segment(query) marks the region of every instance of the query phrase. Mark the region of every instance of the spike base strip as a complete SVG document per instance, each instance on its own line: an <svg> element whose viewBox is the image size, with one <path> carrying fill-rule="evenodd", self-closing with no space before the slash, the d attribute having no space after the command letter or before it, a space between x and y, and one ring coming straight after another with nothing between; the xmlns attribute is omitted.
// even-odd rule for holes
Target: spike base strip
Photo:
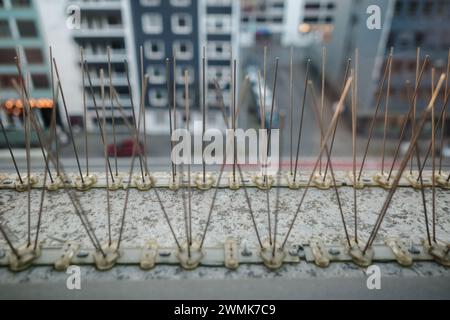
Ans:
<svg viewBox="0 0 450 320"><path fill-rule="evenodd" d="M390 248L396 257L396 259L397 263L404 267L410 267L413 263L413 259L411 254L408 250L405 243L403 243L400 239L396 238L389 238L385 240L385 244Z"/></svg>
<svg viewBox="0 0 450 320"><path fill-rule="evenodd" d="M185 253L185 245L181 251L174 247L159 247L155 240L151 245L147 244L142 248L122 248L119 256L113 249L108 258L112 266L127 265L133 265L140 266L151 257L154 261L154 266L163 265L180 265L180 253ZM323 256L329 258L330 264L342 262L354 262L356 253L352 256L349 252L348 247L342 244L318 245L317 239L312 239L308 244L287 246L281 264L299 263L301 259L317 265L317 252L318 246ZM426 244L413 244L406 246L405 241L396 239L402 243L402 248L410 255L413 262L435 262L442 265L449 266L450 257L448 245L441 244L430 247ZM234 263L230 265L226 258L230 251L229 242L225 241L224 246L206 247L201 250L202 256L195 261L191 259L197 266L212 267L227 267L231 269L237 268ZM236 241L232 250L239 265L252 264L259 264L264 265L266 257L270 260L273 252L266 247L263 260L261 248L249 247L244 250ZM26 265L27 268L34 266L53 266L63 255L67 254L67 247L41 247L39 254L33 255ZM372 263L398 263L403 266L398 260L398 256L393 248L385 243L375 243L372 247ZM79 248L69 262L74 265L95 265L97 252L92 248ZM0 261L0 267L10 268L10 260L11 252L5 248L6 254ZM193 244L191 253L193 258L195 250L195 244ZM385 241L393 239L389 237Z"/></svg>
<svg viewBox="0 0 450 320"><path fill-rule="evenodd" d="M95 175L90 175L88 176L84 176L82 181L81 177L77 176L71 181L74 181L74 187L80 191L87 191L95 186L97 182L97 176ZM106 188L106 183L105 186Z"/></svg>
<svg viewBox="0 0 450 320"><path fill-rule="evenodd" d="M191 244L189 244L189 249L187 243L184 243L178 251L176 255L183 269L188 270L192 270L197 268L200 264L204 256L204 254L198 242L194 242Z"/></svg>
<svg viewBox="0 0 450 320"><path fill-rule="evenodd" d="M93 258L95 266L99 271L107 271L112 269L116 265L117 261L121 255L118 249L118 245L118 242L108 243L101 246L105 255L103 255L100 251L96 251L93 255Z"/></svg>
<svg viewBox="0 0 450 320"><path fill-rule="evenodd" d="M440 242L434 243L430 246L427 241L424 241L424 247L427 252L431 255L436 262L444 266L449 267L450 267L450 248L448 244L446 245Z"/></svg>
<svg viewBox="0 0 450 320"><path fill-rule="evenodd" d="M145 183L142 182L142 177L138 175L134 176L129 187L144 191L149 190L154 187L161 188L169 188L177 191L176 187L180 181L178 176L174 185L171 174L160 172L144 177ZM79 175L73 174L69 174L66 178L66 187L70 187L83 191L87 191L91 189L97 189L106 188L106 177L104 173L96 173L84 178L85 182L84 188L80 183ZM361 179L361 183L366 187L376 187L389 188L384 178L375 178L380 172L368 171ZM259 174L255 172L243 172L245 182L247 187L266 190L267 186L263 182L263 177ZM5 179L0 182L0 189L12 189L23 192L27 190L26 183L19 185L14 174L5 174ZM284 175L280 178L279 186L296 190L307 186L308 181L298 175L294 186L292 180L288 175ZM353 186L353 181L349 177L348 172L341 171L335 172L336 180L337 187ZM227 179L222 179L218 186L222 188L240 189L240 179L237 175L234 183L232 176ZM409 176L409 172L405 173L400 182L399 187L417 187L416 181ZM323 176L319 176L315 179L317 183L311 185L314 188L325 190L332 187L332 183L326 179L323 185ZM32 189L41 189L43 186L43 174L33 174L33 180ZM423 174L424 187L429 188L432 186L431 171L424 171ZM124 178L113 188L109 188L115 190L126 189L128 186L128 178ZM443 189L448 189L450 185L437 176L437 186ZM275 178L268 175L269 185L274 188ZM192 179L191 188L198 188L195 179ZM127 174L119 174L119 176L127 177ZM211 188L216 188L216 183L212 184ZM201 173L193 172L194 177ZM306 171L305 176L309 174ZM359 187L363 186L359 183Z"/></svg>
<svg viewBox="0 0 450 320"><path fill-rule="evenodd" d="M150 176L144 176L144 178L143 180L141 176L135 176L133 186L137 189L141 191L147 191L151 189L155 186L156 179L154 177Z"/></svg>
<svg viewBox="0 0 450 320"><path fill-rule="evenodd" d="M273 187L275 182L275 180L273 176L269 175L266 176L266 180L263 175L255 175L252 180L255 186L260 189L263 190L267 190Z"/></svg>
<svg viewBox="0 0 450 320"><path fill-rule="evenodd" d="M387 190L391 189L392 184L393 180L388 180L388 175L385 173L383 174L379 173L378 173L373 176L373 180L382 188L386 189ZM410 181L409 178L408 181Z"/></svg>
<svg viewBox="0 0 450 320"><path fill-rule="evenodd" d="M175 191L180 189L181 185L182 178L181 178L179 174L175 174L175 177L171 176L168 181L168 188L171 190Z"/></svg>
<svg viewBox="0 0 450 320"><path fill-rule="evenodd" d="M209 190L216 184L216 181L213 174L207 173L205 176L205 181L203 181L203 175L201 174L196 174L194 178L194 182L197 188L204 191Z"/></svg>
<svg viewBox="0 0 450 320"><path fill-rule="evenodd" d="M287 182L288 187L293 190L297 190L301 188L300 179L299 175L297 173L297 177L294 177L294 175L289 173L287 173L285 177L285 178Z"/></svg>
<svg viewBox="0 0 450 320"><path fill-rule="evenodd" d="M17 179L15 180L14 187L17 191L22 192L24 192L28 190L28 185L29 187L30 183L32 188L36 186L39 181L39 179L37 176L33 175L31 175L29 180L29 182L27 177L25 177L23 179L23 183L19 183L21 182ZM7 178L2 181L2 184L7 184L11 185L11 180Z"/></svg>
<svg viewBox="0 0 450 320"><path fill-rule="evenodd" d="M327 175L326 178L323 174L317 173L313 176L312 185L321 190L326 190L330 189L333 185L332 183L332 179L331 175Z"/></svg>
<svg viewBox="0 0 450 320"><path fill-rule="evenodd" d="M372 265L374 256L374 252L373 248L369 248L364 254L363 249L363 248L359 243L363 243L360 241L358 243L354 240L356 239L351 239L350 243L350 247L346 242L347 250L348 253L351 257L353 262L357 265L364 268L369 266Z"/></svg>
<svg viewBox="0 0 450 320"><path fill-rule="evenodd" d="M286 249L281 249L281 243L274 244L270 244L269 240L263 241L263 247L260 251L260 256L263 260L263 264L270 270L276 270L282 267L285 258L287 254ZM275 251L273 247L273 246L275 245Z"/></svg>
<svg viewBox="0 0 450 320"><path fill-rule="evenodd" d="M449 174L450 173L441 172L441 174L437 173L435 177L435 181L438 187L449 190L450 188L450 181L447 181Z"/></svg>
<svg viewBox="0 0 450 320"><path fill-rule="evenodd" d="M420 182L419 173L414 171L411 173L409 172L405 174L406 179L410 182L411 186L412 187L419 190L423 187L422 186ZM431 185L431 180L427 178L425 179L423 179L424 185L432 186Z"/></svg>
<svg viewBox="0 0 450 320"><path fill-rule="evenodd" d="M145 244L142 250L140 258L140 261L139 265L142 270L150 270L154 268L156 264L156 260L158 253L158 245L156 241L157 240L150 240L145 243Z"/></svg>
<svg viewBox="0 0 450 320"><path fill-rule="evenodd" d="M392 248L384 243L377 243L372 246L373 255L372 260L373 263L377 262L384 263L396 263L398 262L396 254L393 252ZM336 262L354 262L354 258L348 253L348 246L344 245L335 245L326 245L322 247L322 251L327 252L331 263ZM421 244L413 244L407 247L407 252L411 255L413 262L417 262L434 261L434 259L425 246ZM315 263L316 257L313 251L313 247L309 245L304 245L304 255L307 262Z"/></svg>
<svg viewBox="0 0 450 320"><path fill-rule="evenodd" d="M355 186L356 189L363 189L369 181L366 179L364 180L362 179L358 181L358 179L355 179L354 178L353 172L348 172L347 176L348 178L348 185L353 186ZM370 183L377 182L374 177L372 181L370 181ZM356 182L354 181L356 180Z"/></svg>
<svg viewBox="0 0 450 320"><path fill-rule="evenodd" d="M36 250L34 250L34 244L25 244L19 247L17 250L18 255L16 256L13 252L9 252L8 259L7 257L9 267L11 271L16 272L24 271L29 268L34 264L35 260L41 256L41 243L37 243Z"/></svg>
<svg viewBox="0 0 450 320"><path fill-rule="evenodd" d="M109 185L108 189L111 191L115 191L121 189L123 185L123 175L119 174L118 175L114 175L114 182L111 181L111 179L109 179Z"/></svg>
<svg viewBox="0 0 450 320"><path fill-rule="evenodd" d="M65 243L62 249L62 253L59 258L55 261L54 266L55 270L60 271L66 271L69 266L71 265L72 261L74 258L78 253L80 249L80 245L74 242L69 242Z"/></svg>
<svg viewBox="0 0 450 320"><path fill-rule="evenodd" d="M325 245L319 240L321 239L314 238L310 241L309 245L313 255L314 255L314 263L319 267L324 268L328 267L331 261L330 254L326 249Z"/></svg>
<svg viewBox="0 0 450 320"><path fill-rule="evenodd" d="M233 176L231 173L228 178L228 186L230 190L239 190L241 187L241 182L239 177L238 176L234 177ZM250 181L246 181L244 180L246 187L249 185ZM245 180L245 175L244 178ZM243 174L244 176L244 173Z"/></svg>
<svg viewBox="0 0 450 320"><path fill-rule="evenodd" d="M239 266L239 247L237 241L231 238L229 238L225 241L224 248L224 264L226 268L233 270L237 269Z"/></svg>
<svg viewBox="0 0 450 320"><path fill-rule="evenodd" d="M58 176L56 177L55 177L53 182L48 182L47 185L47 190L50 191L56 191L64 187L64 182L62 178L63 177Z"/></svg>

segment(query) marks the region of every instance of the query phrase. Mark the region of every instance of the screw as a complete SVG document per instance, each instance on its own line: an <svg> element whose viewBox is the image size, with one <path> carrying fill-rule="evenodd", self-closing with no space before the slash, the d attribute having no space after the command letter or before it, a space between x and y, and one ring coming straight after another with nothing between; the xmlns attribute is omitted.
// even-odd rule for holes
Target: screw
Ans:
<svg viewBox="0 0 450 320"><path fill-rule="evenodd" d="M298 256L303 259L306 257L304 249L305 248L301 245L299 245L298 248Z"/></svg>
<svg viewBox="0 0 450 320"><path fill-rule="evenodd" d="M165 251L161 252L159 254L160 257L167 257L171 256L171 252Z"/></svg>
<svg viewBox="0 0 450 320"><path fill-rule="evenodd" d="M296 256L301 257L299 258L305 257L304 248L302 245L293 245L291 250L287 253L292 256Z"/></svg>
<svg viewBox="0 0 450 320"><path fill-rule="evenodd" d="M297 245L293 245L291 250L289 250L289 255L294 256L298 256L299 250L299 246Z"/></svg>
<svg viewBox="0 0 450 320"><path fill-rule="evenodd" d="M247 257L253 256L252 255L253 253L249 250L248 249L247 245L244 245L244 248L242 252L241 251L242 256Z"/></svg>
<svg viewBox="0 0 450 320"><path fill-rule="evenodd" d="M85 251L80 251L77 255L78 258L85 258L89 256L89 252Z"/></svg>
<svg viewBox="0 0 450 320"><path fill-rule="evenodd" d="M421 253L421 252L418 248L413 245L407 250L412 254L417 255Z"/></svg>
<svg viewBox="0 0 450 320"><path fill-rule="evenodd" d="M336 256L340 254L341 253L340 250L332 248L330 250L329 248L329 252L328 250L329 254L330 254L334 256Z"/></svg>

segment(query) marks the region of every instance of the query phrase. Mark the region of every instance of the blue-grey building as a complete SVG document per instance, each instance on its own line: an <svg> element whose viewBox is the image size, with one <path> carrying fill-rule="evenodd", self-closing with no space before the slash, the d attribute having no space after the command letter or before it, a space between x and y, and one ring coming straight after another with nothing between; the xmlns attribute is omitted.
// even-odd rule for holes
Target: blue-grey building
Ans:
<svg viewBox="0 0 450 320"><path fill-rule="evenodd" d="M220 0L212 1L210 0L206 2L205 14L204 33L206 35L207 75L208 90L207 104L210 109L215 110L220 108L215 88L214 80L217 79L223 92L224 102L226 108L230 106L231 79L232 59L238 59L239 51L238 41L237 37L239 28L239 8L237 2Z"/></svg>
<svg viewBox="0 0 450 320"><path fill-rule="evenodd" d="M202 59L204 47L206 54L206 63L205 80L206 84L205 101L208 117L208 123L215 126L223 124L220 108L220 103L214 84L217 79L223 91L224 104L227 109L230 105L231 59L234 46L234 58L238 59L239 2L229 0L142 0L130 2L134 34L136 62L140 62L140 46L143 46L144 58L144 72L149 74L149 85L145 98L145 104L149 109L149 119L150 127L167 131L168 126L167 107L175 102L178 108L184 108L185 102L185 86L184 71L188 69L190 90L189 95L192 120L200 119L200 113L203 103L203 66ZM170 58L171 64L170 79L166 79L166 58ZM174 95L172 84L167 90L167 81L171 83L175 80L176 91ZM173 73L173 59L176 55L176 73Z"/></svg>
<svg viewBox="0 0 450 320"><path fill-rule="evenodd" d="M140 46L143 46L144 58L144 72L149 74L149 86L146 96L145 105L151 108L166 108L172 101L172 93L167 91L167 84L166 73L166 58L173 60L174 53L176 57L176 68L175 79L177 90L176 95L176 102L179 107L184 107L184 70L188 70L189 76L191 109L199 108L199 55L200 43L198 11L198 2L189 0L170 0L166 1L156 0L143 0L139 1L131 1L131 11L133 23L134 37L136 45L136 61L140 62Z"/></svg>

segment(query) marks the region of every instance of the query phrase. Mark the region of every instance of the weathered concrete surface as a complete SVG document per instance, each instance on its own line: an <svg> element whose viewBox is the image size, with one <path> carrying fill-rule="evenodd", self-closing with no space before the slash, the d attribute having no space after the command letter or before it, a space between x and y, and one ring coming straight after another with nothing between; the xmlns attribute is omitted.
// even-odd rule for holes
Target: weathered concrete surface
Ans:
<svg viewBox="0 0 450 320"><path fill-rule="evenodd" d="M17 297L64 297L111 298L115 297L136 298L265 298L349 298L353 297L374 298L406 297L439 298L450 292L450 270L433 263L415 263L412 268L402 268L393 263L380 264L385 291L374 293L367 290L364 270L350 263L336 263L324 270L303 261L296 265L288 265L275 272L270 272L262 265L241 265L238 270L232 271L222 268L201 268L187 272L176 266L160 266L149 272L140 271L138 267L127 267L119 266L106 273L97 272L93 267L82 267L82 280L84 291L73 293L65 289L66 274L56 272L48 267L33 268L15 275L6 269L0 269L0 298ZM323 191L311 188L288 242L294 244L307 243L312 236L319 237L326 243L341 242L344 234L334 190ZM162 246L175 246L174 242L153 190L146 192L131 190L124 232L123 245L127 247L140 247L146 239L157 239ZM221 245L226 238L231 236L252 247L257 245L256 235L251 221L243 190L233 191L224 189L219 191L210 227L206 239L205 246ZM420 191L402 187L395 195L378 237L380 241L386 236L399 236L415 243L426 237L423 209ZM46 194L41 233L41 240L48 246L61 245L58 240L76 240L86 246L92 246L65 192L59 191ZM25 242L27 229L27 194L13 191L0 190L0 221L16 245ZM358 190L358 222L360 238L367 239L388 191L376 188ZM97 235L102 242L107 239L106 191L98 189L78 194ZM165 189L159 189L159 193L180 241L186 236L182 200L182 191L175 192ZM297 209L303 190L280 189L279 236L282 240ZM192 202L193 232L198 236L203 231L214 190L203 192L193 190ZM450 201L449 192L437 188L437 237L450 243ZM263 238L267 237L266 191L248 189L258 228ZM125 191L115 191L111 193L113 230L113 237L117 237L124 203ZM353 230L352 189L345 187L339 189L349 230ZM32 227L36 226L40 195L40 190L32 190ZM270 194L271 210L275 208L275 189ZM431 216L431 189L426 192ZM5 247L4 239L0 239L0 247ZM411 291L416 286L420 291Z"/></svg>
<svg viewBox="0 0 450 320"><path fill-rule="evenodd" d="M293 243L305 243L313 236L321 238L326 243L341 241L344 235L342 223L334 191L310 189L289 239ZM123 246L140 247L146 239L157 239L161 245L173 246L174 242L153 190L145 192L131 190L125 224ZM221 245L227 237L233 237L251 246L256 244L256 236L245 199L243 189L236 191L224 189L219 191L213 213L212 220L206 239L205 246ZM393 200L379 233L380 240L387 236L399 236L417 243L427 236L420 191L409 188L399 188ZM89 246L90 242L74 209L66 193L61 191L46 193L40 239L47 245L61 245L55 239L80 241L84 246ZM14 191L0 190L0 221L16 244L25 241L27 232L27 193L19 193ZM367 188L358 192L358 226L360 237L366 240L374 224L388 191L378 188ZM101 242L107 240L106 191L97 189L77 194L95 231ZM185 235L184 214L182 200L182 191L172 191L165 189L159 189L160 196L173 225L178 238L182 240ZM303 190L280 189L279 234L283 238L297 209ZM214 190L203 192L192 189L192 215L193 233L199 235L204 229ZM437 237L444 241L450 241L450 192L439 189L436 190L437 207ZM267 237L268 224L266 198L266 192L253 188L248 190L258 229L263 238ZM124 204L125 191L111 191L112 222L113 236L117 238ZM352 188L344 187L339 189L345 217L350 231L354 229ZM32 190L32 229L34 234L40 202L40 190ZM273 227L276 190L270 190L270 203ZM431 190L427 190L428 212L431 222Z"/></svg>

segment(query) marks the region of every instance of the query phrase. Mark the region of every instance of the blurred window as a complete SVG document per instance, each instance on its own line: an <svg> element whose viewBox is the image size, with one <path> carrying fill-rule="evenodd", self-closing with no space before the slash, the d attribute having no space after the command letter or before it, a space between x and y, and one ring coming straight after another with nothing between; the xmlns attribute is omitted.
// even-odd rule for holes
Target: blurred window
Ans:
<svg viewBox="0 0 450 320"><path fill-rule="evenodd" d="M206 28L208 33L218 34L231 32L231 19L230 15L212 14L207 16L206 23Z"/></svg>
<svg viewBox="0 0 450 320"><path fill-rule="evenodd" d="M13 80L14 80L18 83L19 83L19 79L18 75L14 74L1 74L0 77L0 88L12 89L14 88L13 84Z"/></svg>
<svg viewBox="0 0 450 320"><path fill-rule="evenodd" d="M278 2L280 3L274 3L272 6L273 8L282 9L284 8L284 3L282 2Z"/></svg>
<svg viewBox="0 0 450 320"><path fill-rule="evenodd" d="M307 16L306 18L305 16L303 21L306 23L317 23L319 20L320 19L316 16Z"/></svg>
<svg viewBox="0 0 450 320"><path fill-rule="evenodd" d="M107 25L112 27L117 26L122 26L122 17L119 15L109 15L106 17Z"/></svg>
<svg viewBox="0 0 450 320"><path fill-rule="evenodd" d="M161 0L140 0L140 4L143 6L159 6L161 4Z"/></svg>
<svg viewBox="0 0 450 320"><path fill-rule="evenodd" d="M433 10L433 3L432 1L428 1L423 4L423 11L424 15L428 15L427 16L431 14Z"/></svg>
<svg viewBox="0 0 450 320"><path fill-rule="evenodd" d="M38 33L37 34L37 29L34 21L32 20L18 20L17 23L18 30L21 37L26 38L30 38L37 37Z"/></svg>
<svg viewBox="0 0 450 320"><path fill-rule="evenodd" d="M177 66L176 71L176 82L179 84L185 84L185 72L187 69L188 73L188 83L191 84L194 82L195 76L194 69L191 67L193 66Z"/></svg>
<svg viewBox="0 0 450 320"><path fill-rule="evenodd" d="M8 20L0 20L0 38L11 38L11 31Z"/></svg>
<svg viewBox="0 0 450 320"><path fill-rule="evenodd" d="M393 59L392 67L392 71L396 73L398 73L402 71L403 65L403 61L396 59L394 61Z"/></svg>
<svg viewBox="0 0 450 320"><path fill-rule="evenodd" d="M37 48L27 48L26 50L25 48L25 53L26 59L29 64L41 64L44 62L44 58L41 49Z"/></svg>
<svg viewBox="0 0 450 320"><path fill-rule="evenodd" d="M184 60L189 60L193 58L193 46L191 41L187 40L178 40L173 43L173 50L176 54L177 59Z"/></svg>
<svg viewBox="0 0 450 320"><path fill-rule="evenodd" d="M307 2L305 5L305 9L309 10L310 9L317 10L315 9L320 9L320 3L318 2Z"/></svg>
<svg viewBox="0 0 450 320"><path fill-rule="evenodd" d="M47 75L43 74L34 74L32 75L31 76L32 82L35 89L45 89L49 87L49 81Z"/></svg>
<svg viewBox="0 0 450 320"><path fill-rule="evenodd" d="M418 2L414 0L413 0L409 2L409 14L412 15L416 15L418 7Z"/></svg>
<svg viewBox="0 0 450 320"><path fill-rule="evenodd" d="M221 83L221 88L223 82L227 82L230 80L231 76L231 69L227 66L210 66L208 69L208 75L209 81L214 82L215 78L216 79Z"/></svg>
<svg viewBox="0 0 450 320"><path fill-rule="evenodd" d="M179 90L176 95L177 97L177 104L180 106L184 107L185 105L185 90ZM189 101L191 108L195 100L195 97L193 93L191 92L190 91L189 100Z"/></svg>
<svg viewBox="0 0 450 320"><path fill-rule="evenodd" d="M208 54L209 59L229 59L231 56L231 45L229 42L225 41L210 41L207 46Z"/></svg>
<svg viewBox="0 0 450 320"><path fill-rule="evenodd" d="M0 50L0 65L10 64L14 64L14 60L16 56L16 50L12 48L3 48L1 49Z"/></svg>
<svg viewBox="0 0 450 320"><path fill-rule="evenodd" d="M400 15L402 11L403 7L403 2L404 1L400 0L396 2L395 7L395 13L396 15Z"/></svg>
<svg viewBox="0 0 450 320"><path fill-rule="evenodd" d="M191 0L170 0L171 5L177 7L185 7L191 5Z"/></svg>
<svg viewBox="0 0 450 320"><path fill-rule="evenodd" d="M177 14L173 14L171 20L172 32L176 34L189 34L191 33L193 28L192 25L192 19L191 15L184 13L175 13Z"/></svg>
<svg viewBox="0 0 450 320"><path fill-rule="evenodd" d="M163 89L158 89L160 88L156 89L150 90L149 96L150 102L153 106L162 107L166 106L168 103L168 98L167 91Z"/></svg>
<svg viewBox="0 0 450 320"><path fill-rule="evenodd" d="M231 5L231 1L233 0L207 0L207 5L212 6L220 6Z"/></svg>
<svg viewBox="0 0 450 320"><path fill-rule="evenodd" d="M440 16L445 16L446 12L446 8L448 4L447 4L445 0L441 0L436 3L437 8L436 10L436 14Z"/></svg>
<svg viewBox="0 0 450 320"><path fill-rule="evenodd" d="M164 58L165 54L165 45L163 41L159 40L150 40L145 42L144 47L146 58L152 60L159 60Z"/></svg>
<svg viewBox="0 0 450 320"><path fill-rule="evenodd" d="M14 8L26 8L31 7L31 0L11 0L11 6Z"/></svg>
<svg viewBox="0 0 450 320"><path fill-rule="evenodd" d="M165 67L161 65L152 65L148 67L149 79L150 83L155 84L163 84L166 82Z"/></svg>
<svg viewBox="0 0 450 320"><path fill-rule="evenodd" d="M163 32L163 24L162 17L160 14L156 13L146 13L142 15L142 29L144 33L149 34L159 34Z"/></svg>

